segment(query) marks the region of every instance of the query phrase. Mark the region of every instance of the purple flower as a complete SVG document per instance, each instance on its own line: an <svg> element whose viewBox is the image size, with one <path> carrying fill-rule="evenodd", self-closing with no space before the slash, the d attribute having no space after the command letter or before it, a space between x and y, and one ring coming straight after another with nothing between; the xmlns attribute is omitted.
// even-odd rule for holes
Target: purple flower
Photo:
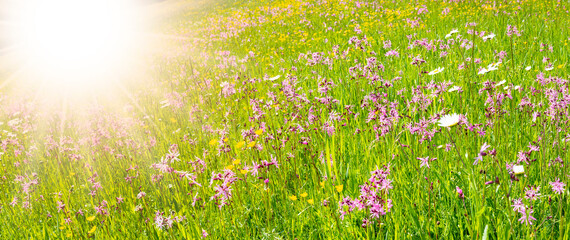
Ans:
<svg viewBox="0 0 570 240"><path fill-rule="evenodd" d="M531 222L537 219L530 215L534 212L532 208L524 207L523 207L522 211L518 211L522 214L522 217L518 219L521 224L524 223L527 225L532 225L533 223Z"/></svg>
<svg viewBox="0 0 570 240"><path fill-rule="evenodd" d="M140 199L146 196L146 193L143 191L141 191L141 192L137 194L137 198Z"/></svg>
<svg viewBox="0 0 570 240"><path fill-rule="evenodd" d="M477 157L476 157L474 162L473 165L476 165L478 162L483 160L483 157L487 155L487 154L486 150L491 146L489 145L485 142L481 147Z"/></svg>
<svg viewBox="0 0 570 240"><path fill-rule="evenodd" d="M513 207L513 211L517 212L521 212L521 210L524 211L524 207L525 208L521 198L513 200L513 205L510 205Z"/></svg>
<svg viewBox="0 0 570 240"><path fill-rule="evenodd" d="M65 204L60 201L58 201L57 204L58 204L57 209L58 207L58 212L62 211L63 209L64 211L65 205Z"/></svg>
<svg viewBox="0 0 570 240"><path fill-rule="evenodd" d="M462 189L457 186L456 185L456 190L458 194L458 196L460 199L464 199L464 194Z"/></svg>
<svg viewBox="0 0 570 240"><path fill-rule="evenodd" d="M549 183L552 187L552 192L553 190L556 194L560 194L564 192L565 190L564 188L566 184L562 182L559 181L561 180L557 178L556 181L552 182L549 182Z"/></svg>
<svg viewBox="0 0 570 240"><path fill-rule="evenodd" d="M420 167L425 167L430 168L429 163L429 161L433 161L437 159L438 158L434 158L430 159L428 155L428 157L422 158L416 158L421 161Z"/></svg>
<svg viewBox="0 0 570 240"><path fill-rule="evenodd" d="M535 187L537 188L532 187L531 186L529 190L528 188L525 192L525 198L530 200L534 200L538 199L538 198L541 194L537 192L540 190L540 187Z"/></svg>

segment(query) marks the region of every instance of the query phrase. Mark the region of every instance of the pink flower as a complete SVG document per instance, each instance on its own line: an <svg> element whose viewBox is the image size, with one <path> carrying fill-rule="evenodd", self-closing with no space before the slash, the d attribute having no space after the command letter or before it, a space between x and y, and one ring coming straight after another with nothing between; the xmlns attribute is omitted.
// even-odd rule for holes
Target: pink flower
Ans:
<svg viewBox="0 0 570 240"><path fill-rule="evenodd" d="M458 196L460 199L464 199L464 194L461 188L460 188L456 186L456 190L458 194Z"/></svg>
<svg viewBox="0 0 570 240"><path fill-rule="evenodd" d="M538 199L538 198L541 194L537 192L540 190L540 187L535 187L537 188L531 187L529 188L531 189L526 190L525 194L525 198L530 200L534 200Z"/></svg>
<svg viewBox="0 0 570 240"><path fill-rule="evenodd" d="M562 182L559 181L561 180L557 178L556 181L552 182L549 182L549 183L552 187L552 192L553 190L556 194L560 194L564 192L565 190L564 188L566 184Z"/></svg>
<svg viewBox="0 0 570 240"><path fill-rule="evenodd" d="M141 191L137 196L138 199L140 199L146 196L146 193L143 191Z"/></svg>
<svg viewBox="0 0 570 240"><path fill-rule="evenodd" d="M58 212L62 211L63 209L64 211L65 205L65 204L60 201L58 201L57 204L58 204L57 209L58 207Z"/></svg>
<svg viewBox="0 0 570 240"><path fill-rule="evenodd" d="M474 162L473 165L476 165L478 162L483 160L483 157L487 155L489 153L485 152L490 146L486 142L482 145L484 146L481 146L480 151L478 155L478 157L476 157Z"/></svg>
<svg viewBox="0 0 570 240"><path fill-rule="evenodd" d="M522 214L522 217L518 219L521 224L524 223L527 225L531 225L533 224L532 220L533 221L537 219L530 215L534 212L532 208L524 207L523 207L522 211L519 212Z"/></svg>
<svg viewBox="0 0 570 240"><path fill-rule="evenodd" d="M438 158L434 158L430 159L428 155L428 157L422 158L416 158L421 161L420 167L425 167L430 168L429 163L429 161L433 161L437 159Z"/></svg>
<svg viewBox="0 0 570 240"><path fill-rule="evenodd" d="M522 209L524 212L524 208L525 208L521 198L520 198L518 199L513 200L513 205L510 205L513 207L513 211L517 212L521 212Z"/></svg>

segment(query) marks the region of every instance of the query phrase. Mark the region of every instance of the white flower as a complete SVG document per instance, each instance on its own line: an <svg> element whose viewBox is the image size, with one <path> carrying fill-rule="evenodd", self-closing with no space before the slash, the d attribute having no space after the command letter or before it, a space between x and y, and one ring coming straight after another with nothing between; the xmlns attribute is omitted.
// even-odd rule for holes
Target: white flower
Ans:
<svg viewBox="0 0 570 240"><path fill-rule="evenodd" d="M278 79L282 76L280 75L276 75L278 76L275 76L271 78L270 78L267 80L273 81Z"/></svg>
<svg viewBox="0 0 570 240"><path fill-rule="evenodd" d="M523 174L524 172L524 166L522 165L514 165L512 169L514 174L516 175Z"/></svg>
<svg viewBox="0 0 570 240"><path fill-rule="evenodd" d="M454 86L452 87L447 91L449 92L453 92L458 90L461 88L458 86Z"/></svg>
<svg viewBox="0 0 570 240"><path fill-rule="evenodd" d="M507 80L502 80L502 81L496 84L495 87L497 87L502 85L507 82L505 81Z"/></svg>
<svg viewBox="0 0 570 240"><path fill-rule="evenodd" d="M503 63L501 62L497 62L495 63L489 64L487 68L488 71L496 70L498 69L498 65L499 66Z"/></svg>
<svg viewBox="0 0 570 240"><path fill-rule="evenodd" d="M444 69L445 68L442 67L438 68L428 73L428 75L434 75L443 71Z"/></svg>
<svg viewBox="0 0 570 240"><path fill-rule="evenodd" d="M485 41L489 39L493 39L496 35L492 33L488 35L483 37L484 42Z"/></svg>
<svg viewBox="0 0 570 240"><path fill-rule="evenodd" d="M493 63L488 65L487 68L485 68L481 69L478 73L480 75L484 74L488 72L495 71L493 70L498 70L498 66L499 66L503 63L501 62L496 62L498 63Z"/></svg>
<svg viewBox="0 0 570 240"><path fill-rule="evenodd" d="M524 69L527 71L529 71L531 68L531 66L528 66Z"/></svg>
<svg viewBox="0 0 570 240"><path fill-rule="evenodd" d="M455 125L459 122L460 118L461 117L457 114L450 114L442 116L438 122L440 127L451 127Z"/></svg>
<svg viewBox="0 0 570 240"><path fill-rule="evenodd" d="M454 33L458 33L459 31L457 29L453 29L452 31L445 36L445 38L447 38L451 37Z"/></svg>
<svg viewBox="0 0 570 240"><path fill-rule="evenodd" d="M514 90L517 90L521 87L518 85L514 87Z"/></svg>
<svg viewBox="0 0 570 240"><path fill-rule="evenodd" d="M545 67L545 71L550 71L554 69L555 68L551 66L546 68Z"/></svg>

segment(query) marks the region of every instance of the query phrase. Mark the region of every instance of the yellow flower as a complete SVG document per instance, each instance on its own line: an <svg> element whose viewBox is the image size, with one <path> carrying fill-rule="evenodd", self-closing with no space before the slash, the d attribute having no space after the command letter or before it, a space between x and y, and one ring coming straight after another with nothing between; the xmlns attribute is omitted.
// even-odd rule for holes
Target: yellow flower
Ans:
<svg viewBox="0 0 570 240"><path fill-rule="evenodd" d="M289 195L289 199L293 201L296 201L297 199L298 198L294 195L290 196Z"/></svg>
<svg viewBox="0 0 570 240"><path fill-rule="evenodd" d="M172 123L176 123L178 121L174 118L170 118L170 120Z"/></svg>
<svg viewBox="0 0 570 240"><path fill-rule="evenodd" d="M245 169L241 169L243 170L240 170L240 173L244 174L244 175L249 171Z"/></svg>
<svg viewBox="0 0 570 240"><path fill-rule="evenodd" d="M212 139L209 143L209 145L216 145L217 143L217 139Z"/></svg>
<svg viewBox="0 0 570 240"><path fill-rule="evenodd" d="M299 195L302 197L303 197L303 198L308 196L308 194L309 193L305 192Z"/></svg>
<svg viewBox="0 0 570 240"><path fill-rule="evenodd" d="M257 142L253 141L249 143L248 142L247 147L249 147L250 148L255 146L257 144L255 143Z"/></svg>
<svg viewBox="0 0 570 240"><path fill-rule="evenodd" d="M238 149L243 147L245 143L245 141L241 141L239 142L235 145L236 149L237 147Z"/></svg>
<svg viewBox="0 0 570 240"><path fill-rule="evenodd" d="M232 163L234 164L232 165L236 165L240 164L241 160L240 162L240 159L235 159Z"/></svg>
<svg viewBox="0 0 570 240"><path fill-rule="evenodd" d="M93 226L93 228L91 228L91 231L90 229L88 233L90 234L94 232L95 232L95 231L97 227L98 226Z"/></svg>
<svg viewBox="0 0 570 240"><path fill-rule="evenodd" d="M325 185L324 181L322 181L319 183L322 188L326 187L325 186Z"/></svg>
<svg viewBox="0 0 570 240"><path fill-rule="evenodd" d="M225 169L232 170L234 167L234 165L229 165L225 167L227 168Z"/></svg>
<svg viewBox="0 0 570 240"><path fill-rule="evenodd" d="M59 226L60 230L66 229L65 228L65 226L61 226L60 228Z"/></svg>
<svg viewBox="0 0 570 240"><path fill-rule="evenodd" d="M93 221L96 217L97 216L93 216L85 218L89 221Z"/></svg>
<svg viewBox="0 0 570 240"><path fill-rule="evenodd" d="M224 138L223 141L226 142L228 141L228 138Z"/></svg>
<svg viewBox="0 0 570 240"><path fill-rule="evenodd" d="M314 200L312 199L308 199L307 202L312 205L314 204Z"/></svg>
<svg viewBox="0 0 570 240"><path fill-rule="evenodd" d="M256 130L255 133L257 135L261 135L263 133L263 129L258 129L260 130Z"/></svg>
<svg viewBox="0 0 570 240"><path fill-rule="evenodd" d="M343 188L343 185L338 185L336 186L335 187L336 191L338 192L342 192Z"/></svg>
<svg viewBox="0 0 570 240"><path fill-rule="evenodd" d="M68 232L70 233L67 233L66 237L72 237L72 232Z"/></svg>

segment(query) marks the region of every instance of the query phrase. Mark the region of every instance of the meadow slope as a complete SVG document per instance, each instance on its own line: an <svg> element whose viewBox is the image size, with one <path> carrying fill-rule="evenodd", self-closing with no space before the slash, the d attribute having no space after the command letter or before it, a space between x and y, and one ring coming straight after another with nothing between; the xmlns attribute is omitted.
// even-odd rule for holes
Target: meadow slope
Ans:
<svg viewBox="0 0 570 240"><path fill-rule="evenodd" d="M181 3L181 9L157 26L169 50L157 51L145 71L151 79L128 84L120 105L103 101L82 106L73 111L46 111L38 98L23 98L4 93L0 101L0 187L0 239L81 239L85 238L108 239L382 239L568 239L570 232L566 217L570 205L567 187L570 133L569 48L569 1L458 1L277 0L273 1L206 1Z"/></svg>

